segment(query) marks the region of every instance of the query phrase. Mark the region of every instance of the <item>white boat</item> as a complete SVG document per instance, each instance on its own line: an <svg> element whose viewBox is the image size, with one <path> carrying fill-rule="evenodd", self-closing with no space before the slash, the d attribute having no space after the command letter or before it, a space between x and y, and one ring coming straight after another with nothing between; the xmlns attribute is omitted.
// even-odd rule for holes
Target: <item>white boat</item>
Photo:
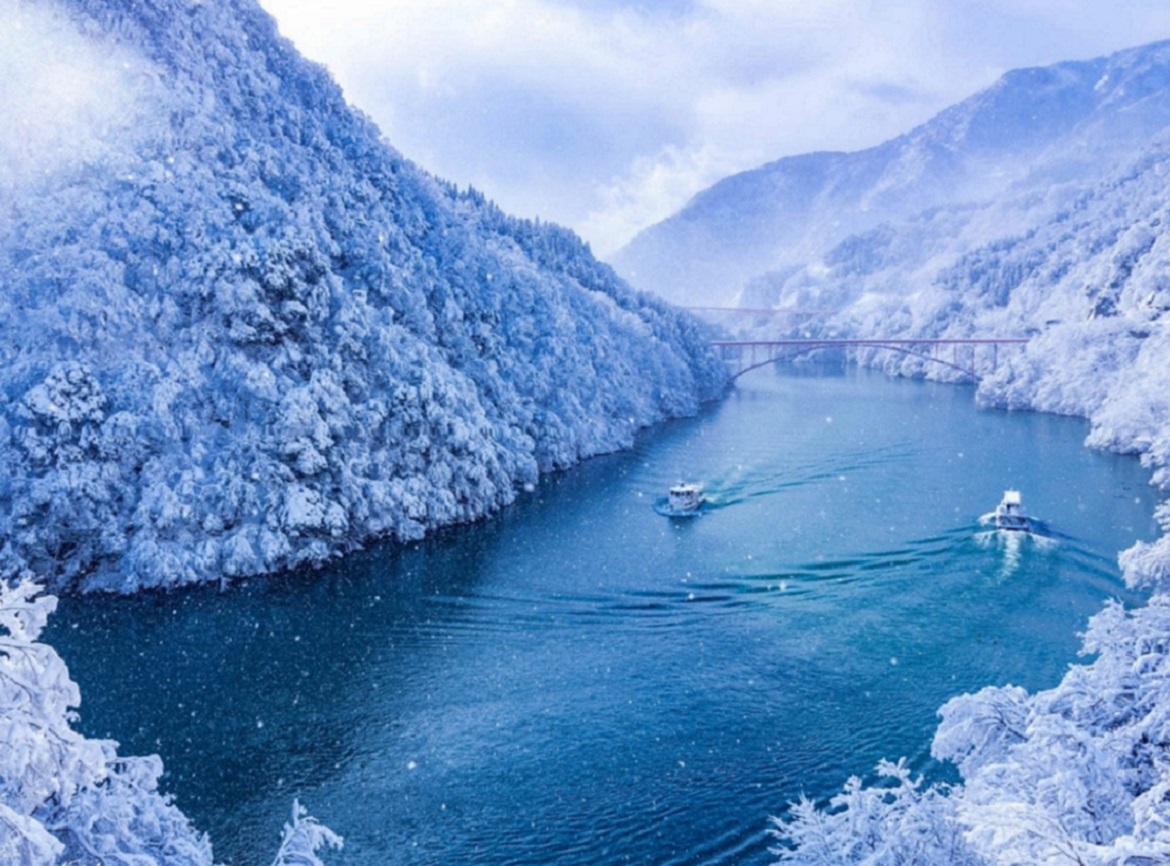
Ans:
<svg viewBox="0 0 1170 866"><path fill-rule="evenodd" d="M1030 531L1030 522L1022 504L1020 491L1009 489L1004 491L1003 497L994 513L994 523L997 529L1016 531Z"/></svg>
<svg viewBox="0 0 1170 866"><path fill-rule="evenodd" d="M704 501L701 485L693 483L680 483L671 487L668 492L667 507L670 513L680 515L690 514L698 512Z"/></svg>

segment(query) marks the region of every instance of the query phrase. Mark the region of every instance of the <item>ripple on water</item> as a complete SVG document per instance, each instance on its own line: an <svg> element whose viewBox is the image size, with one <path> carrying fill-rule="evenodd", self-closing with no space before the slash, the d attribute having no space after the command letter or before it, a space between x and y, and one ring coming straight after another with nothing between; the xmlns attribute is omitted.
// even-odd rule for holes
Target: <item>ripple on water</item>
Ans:
<svg viewBox="0 0 1170 866"><path fill-rule="evenodd" d="M823 459L805 462L784 460L778 461L776 451L763 449L750 455L737 454L738 463L729 468L685 480L702 483L709 511L741 504L748 500L779 496L807 486L826 482L845 483L855 474L910 459L914 450L911 443L900 442L890 445L871 449L857 448ZM654 479L667 488L671 482L664 477Z"/></svg>

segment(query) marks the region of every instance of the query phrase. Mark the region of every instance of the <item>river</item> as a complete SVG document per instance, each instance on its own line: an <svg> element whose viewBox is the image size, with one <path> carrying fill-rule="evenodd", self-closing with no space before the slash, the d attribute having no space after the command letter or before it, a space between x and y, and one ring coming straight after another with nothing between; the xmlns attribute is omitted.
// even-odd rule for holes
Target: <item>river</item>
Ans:
<svg viewBox="0 0 1170 866"><path fill-rule="evenodd" d="M1137 460L1087 451L1083 420L976 409L971 388L893 380L863 369L751 373L724 404L645 433L631 452L602 457L551 478L493 520L440 533L417 546L372 548L322 572L137 598L66 598L48 633L82 688L81 730L120 741L123 754L160 753L168 767L163 786L215 845L217 860L236 866L269 864L294 797L347 840L329 864L767 864L769 818L799 796L830 797L852 773L868 777L880 757L902 757L932 777L949 774L928 757L937 708L950 696L991 684L1050 687L1077 658L1078 632L1109 596L1140 603L1119 581L1116 552L1155 535L1154 494ZM1048 536L1002 538L977 523L1008 487L1018 487ZM652 507L671 483L701 480L711 500L704 514L685 520L662 518Z"/></svg>

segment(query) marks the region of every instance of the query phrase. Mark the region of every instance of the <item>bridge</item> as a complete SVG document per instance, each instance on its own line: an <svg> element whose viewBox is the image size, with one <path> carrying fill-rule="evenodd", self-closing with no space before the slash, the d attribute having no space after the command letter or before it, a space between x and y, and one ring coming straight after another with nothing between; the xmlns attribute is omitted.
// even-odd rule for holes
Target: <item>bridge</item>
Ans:
<svg viewBox="0 0 1170 866"><path fill-rule="evenodd" d="M813 339L744 340L722 340L712 342L713 346L730 369L733 380L750 371L784 360L790 360L815 351L829 349L867 349L886 350L915 357L951 368L976 382L981 378L980 371L994 371L997 365L1000 348L1027 344L1028 338L913 339L909 338Z"/></svg>

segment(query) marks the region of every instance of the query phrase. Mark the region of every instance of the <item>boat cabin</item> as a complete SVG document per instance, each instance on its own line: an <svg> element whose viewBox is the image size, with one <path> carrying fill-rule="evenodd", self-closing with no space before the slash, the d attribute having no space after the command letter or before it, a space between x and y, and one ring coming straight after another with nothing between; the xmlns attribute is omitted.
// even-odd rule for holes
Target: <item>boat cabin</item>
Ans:
<svg viewBox="0 0 1170 866"><path fill-rule="evenodd" d="M1023 507L1021 493L1017 490L1009 489L1004 491L1003 497L996 509L994 515L994 521L997 528L1006 530L1027 531L1030 527L1027 515Z"/></svg>
<svg viewBox="0 0 1170 866"><path fill-rule="evenodd" d="M668 492L668 505L671 511L682 513L696 511L703 503L702 486L692 483L680 483L671 487Z"/></svg>

